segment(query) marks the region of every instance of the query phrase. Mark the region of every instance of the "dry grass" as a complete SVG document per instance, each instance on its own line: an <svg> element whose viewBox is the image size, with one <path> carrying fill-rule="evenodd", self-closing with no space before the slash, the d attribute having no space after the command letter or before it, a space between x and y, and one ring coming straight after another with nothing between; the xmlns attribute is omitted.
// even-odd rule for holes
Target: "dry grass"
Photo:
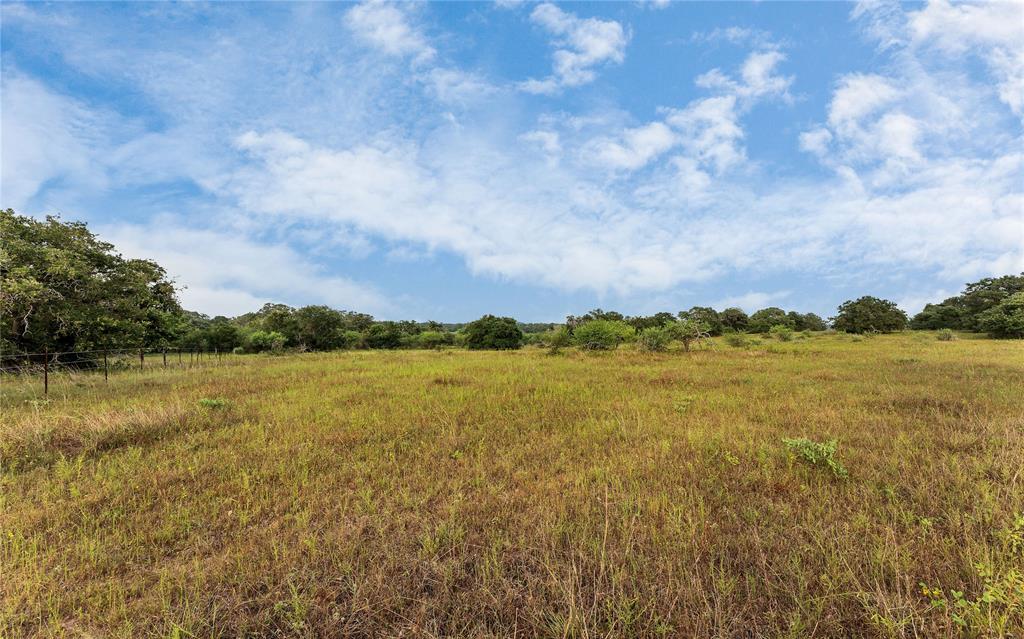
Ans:
<svg viewBox="0 0 1024 639"><path fill-rule="evenodd" d="M460 636L465 637L889 637L1021 636L1024 548L1024 475L1024 344L907 334L858 340L835 336L685 354L499 352L361 352L274 358L239 358L222 367L117 374L107 386L91 377L60 384L47 404L30 399L28 386L5 383L0 430L0 637ZM791 456L781 439L839 440L837 457L849 472L847 480ZM224 398L225 406L200 406L200 398Z"/></svg>

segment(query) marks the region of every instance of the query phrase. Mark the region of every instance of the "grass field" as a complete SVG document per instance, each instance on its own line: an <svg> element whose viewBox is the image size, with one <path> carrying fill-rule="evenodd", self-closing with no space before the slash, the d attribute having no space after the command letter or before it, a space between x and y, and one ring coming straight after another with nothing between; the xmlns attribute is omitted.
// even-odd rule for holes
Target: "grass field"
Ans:
<svg viewBox="0 0 1024 639"><path fill-rule="evenodd" d="M0 637L139 637L418 636L431 637L1022 637L1024 627L1024 343L973 339L939 342L929 333L861 338L838 335L688 353L585 353L425 351L360 352L274 357L244 356L198 371L169 370L56 380L48 402L38 401L39 385L4 382L0 431ZM782 439L838 440L837 458L849 477L799 458Z"/></svg>

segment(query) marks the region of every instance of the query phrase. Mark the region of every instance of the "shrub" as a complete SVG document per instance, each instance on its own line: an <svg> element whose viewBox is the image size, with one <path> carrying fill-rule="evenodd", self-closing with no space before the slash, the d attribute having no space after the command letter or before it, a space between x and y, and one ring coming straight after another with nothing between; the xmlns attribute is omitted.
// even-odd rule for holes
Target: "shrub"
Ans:
<svg viewBox="0 0 1024 639"><path fill-rule="evenodd" d="M438 331L428 330L422 332L416 336L415 343L419 348L430 349L438 349L444 346L454 344L454 337L449 333Z"/></svg>
<svg viewBox="0 0 1024 639"><path fill-rule="evenodd" d="M789 326L778 324L771 327L768 332L772 336L781 341L791 341L793 338L793 331Z"/></svg>
<svg viewBox="0 0 1024 639"><path fill-rule="evenodd" d="M784 438L783 442L793 455L799 459L813 466L826 468L832 472L834 476L843 479L848 476L848 472L835 457L837 446L836 440L830 440L823 443L815 442L806 438Z"/></svg>
<svg viewBox="0 0 1024 639"><path fill-rule="evenodd" d="M355 330L347 330L342 332L339 340L342 348L347 349L355 349L362 348L365 346L363 334Z"/></svg>
<svg viewBox="0 0 1024 639"><path fill-rule="evenodd" d="M572 342L572 336L566 327L562 326L552 331L546 338L546 342L549 348L548 353L553 355L559 353L562 348L569 346Z"/></svg>
<svg viewBox="0 0 1024 639"><path fill-rule="evenodd" d="M655 352L666 350L673 339L673 333L670 327L666 326L659 326L643 329L639 335L639 343L644 350Z"/></svg>
<svg viewBox="0 0 1024 639"><path fill-rule="evenodd" d="M278 352L282 351L286 342L286 337L281 333L274 331L266 331L258 330L248 335L245 346L245 350L252 353L267 352Z"/></svg>
<svg viewBox="0 0 1024 639"><path fill-rule="evenodd" d="M938 331L936 336L939 341L955 341L956 337L955 333L950 329L942 329Z"/></svg>
<svg viewBox="0 0 1024 639"><path fill-rule="evenodd" d="M491 315L486 315L466 325L464 329L466 347L472 350L503 350L518 349L522 346L523 333L514 319L507 317L498 317Z"/></svg>
<svg viewBox="0 0 1024 639"><path fill-rule="evenodd" d="M727 345L738 348L744 348L750 345L750 340L746 335L739 333L726 333L724 339Z"/></svg>
<svg viewBox="0 0 1024 639"><path fill-rule="evenodd" d="M633 337L636 333L631 326L623 321L599 319L585 322L576 327L573 333L573 341L577 346L589 350L609 350L617 348L619 344Z"/></svg>

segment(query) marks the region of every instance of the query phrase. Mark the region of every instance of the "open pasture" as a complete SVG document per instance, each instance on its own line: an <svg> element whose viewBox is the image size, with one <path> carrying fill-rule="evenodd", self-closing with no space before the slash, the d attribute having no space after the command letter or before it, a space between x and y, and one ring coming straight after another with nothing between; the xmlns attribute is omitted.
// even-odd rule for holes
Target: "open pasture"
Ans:
<svg viewBox="0 0 1024 639"><path fill-rule="evenodd" d="M1020 636L1024 629L1024 343L974 339L941 342L928 332L868 338L837 335L687 353L584 353L428 351L348 352L276 357L244 356L201 370L157 370L64 380L41 402L38 387L4 380L0 429L0 637L307 637L322 636L491 637L895 637ZM848 476L802 458L782 440L838 441L835 457Z"/></svg>

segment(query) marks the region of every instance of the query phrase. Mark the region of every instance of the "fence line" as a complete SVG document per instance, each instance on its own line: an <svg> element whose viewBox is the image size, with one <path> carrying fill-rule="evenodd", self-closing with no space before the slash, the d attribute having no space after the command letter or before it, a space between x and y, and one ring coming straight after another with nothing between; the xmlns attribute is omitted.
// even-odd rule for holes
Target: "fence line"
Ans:
<svg viewBox="0 0 1024 639"><path fill-rule="evenodd" d="M24 353L0 354L0 379L11 376L18 377L36 375L41 376L44 395L48 395L51 375L60 372L67 372L103 374L106 383L112 371L137 370L141 372L149 368L187 368L210 363L218 364L222 362L224 353L217 350L170 348L158 349L133 347L89 350ZM92 355L92 357L80 357L84 355Z"/></svg>

